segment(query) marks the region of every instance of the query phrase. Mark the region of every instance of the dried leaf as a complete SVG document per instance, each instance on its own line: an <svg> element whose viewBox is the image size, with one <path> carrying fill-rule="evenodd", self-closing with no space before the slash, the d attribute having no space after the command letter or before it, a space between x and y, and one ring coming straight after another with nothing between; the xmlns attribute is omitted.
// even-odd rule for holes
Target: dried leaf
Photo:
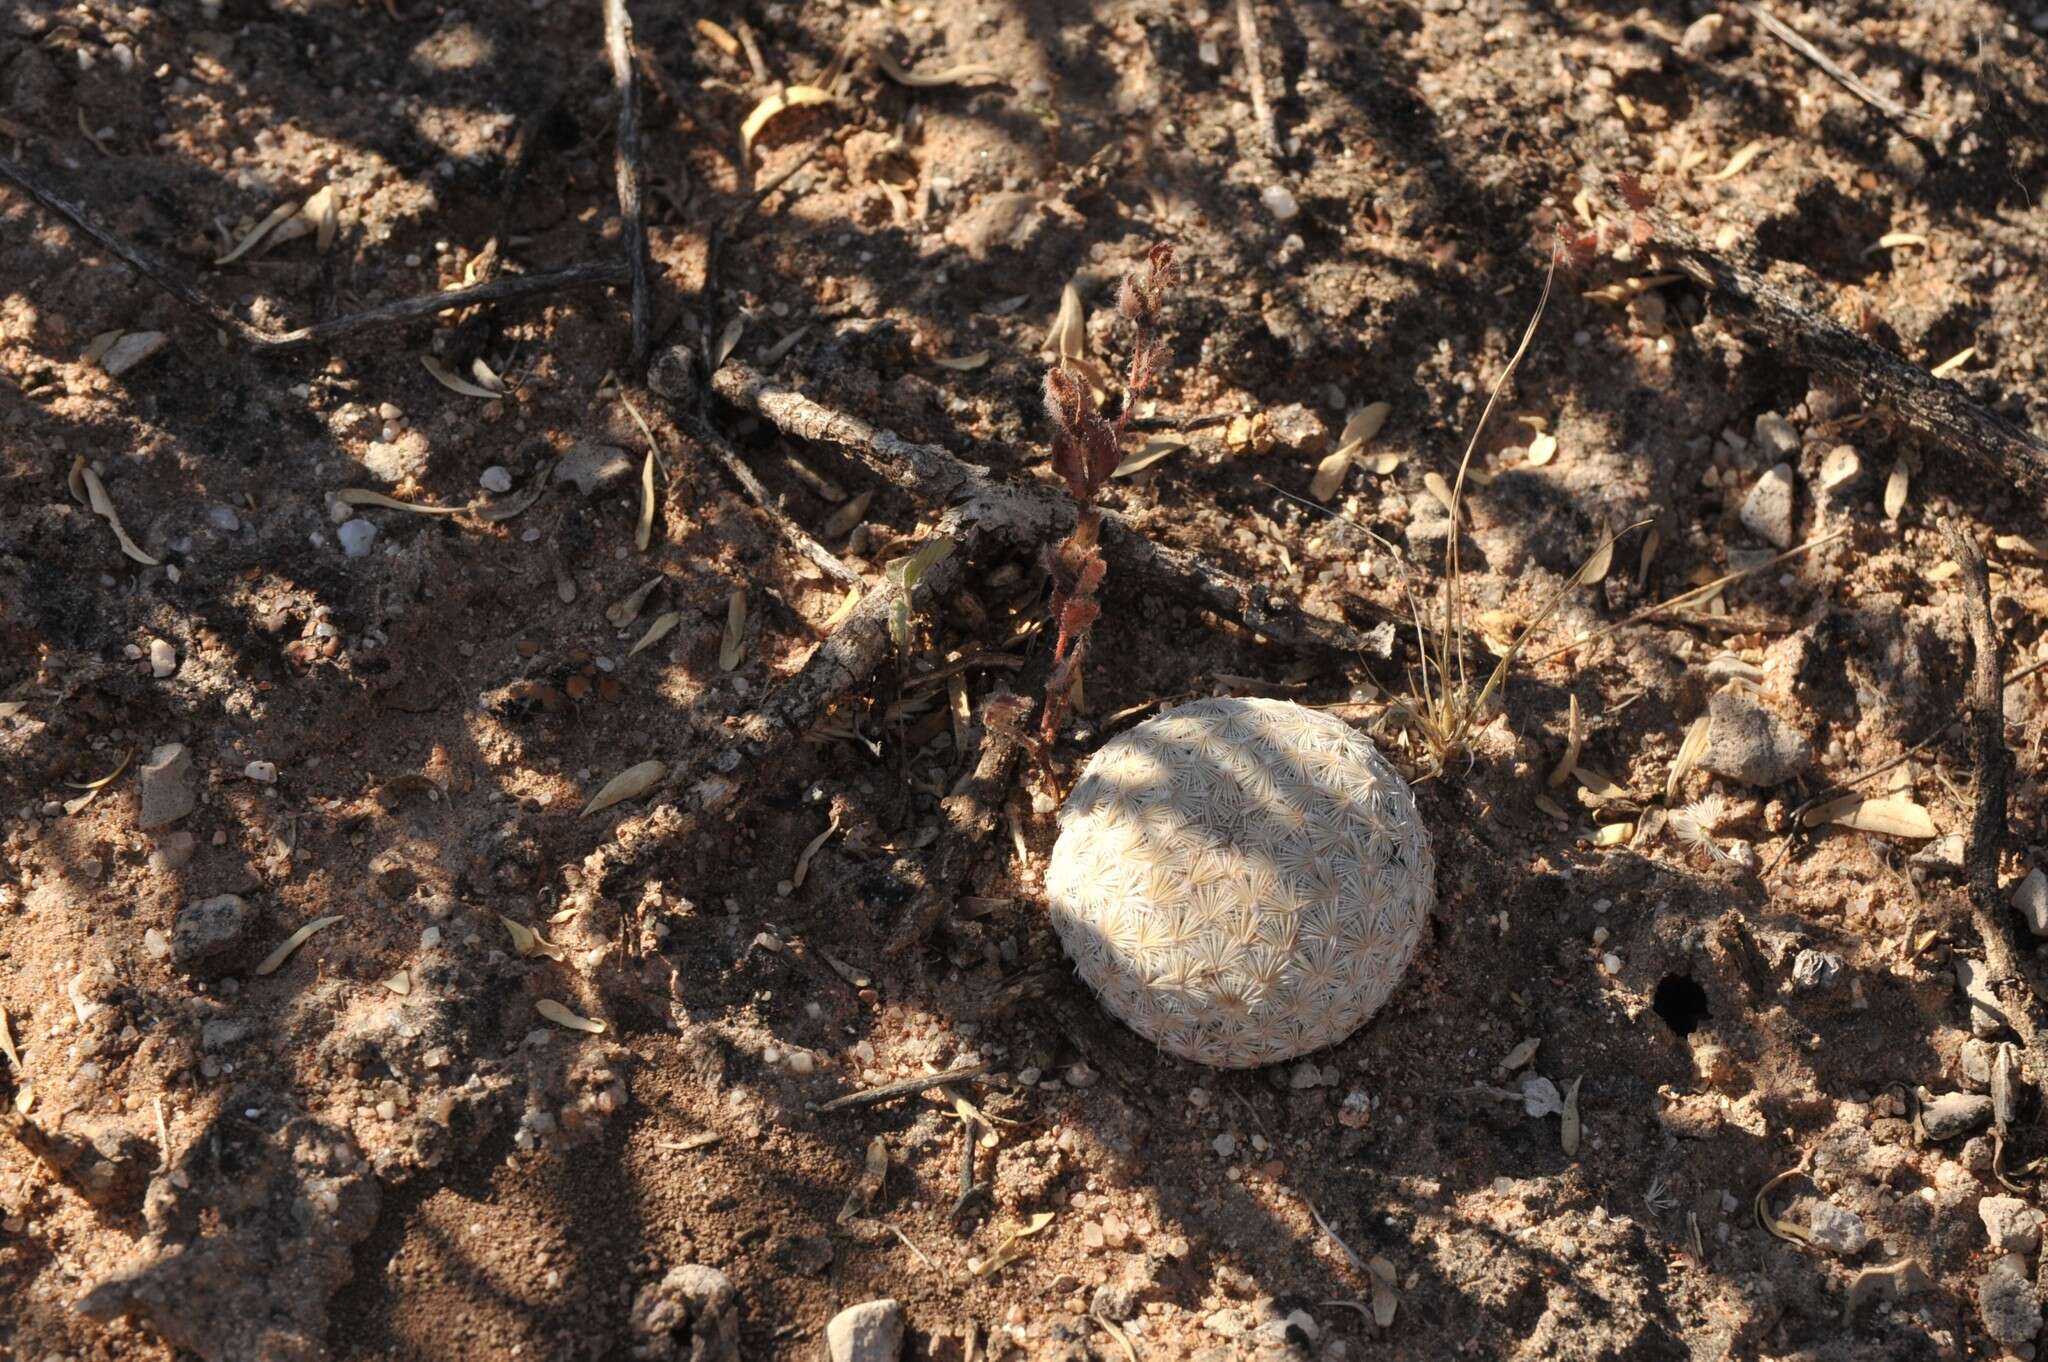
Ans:
<svg viewBox="0 0 2048 1362"><path fill-rule="evenodd" d="M1397 470L1404 456L1396 452L1382 452L1362 459L1363 465L1370 471L1379 475L1391 474Z"/></svg>
<svg viewBox="0 0 2048 1362"><path fill-rule="evenodd" d="M1529 1037L1518 1043L1500 1062L1496 1067L1496 1073L1502 1075L1518 1072L1532 1060L1540 1047L1541 1042L1539 1037Z"/></svg>
<svg viewBox="0 0 2048 1362"><path fill-rule="evenodd" d="M862 1178L850 1192L837 1217L837 1224L846 1225L874 1203L883 1190L889 1163L886 1139L877 1135L870 1142L866 1151Z"/></svg>
<svg viewBox="0 0 2048 1362"><path fill-rule="evenodd" d="M606 608L606 620L615 628L623 628L637 617L649 597L666 579L658 573Z"/></svg>
<svg viewBox="0 0 2048 1362"><path fill-rule="evenodd" d="M1611 569L1614 556L1615 537L1604 520L1598 522L1600 541L1593 553L1582 567L1577 580L1581 584L1597 584L1603 581Z"/></svg>
<svg viewBox="0 0 2048 1362"><path fill-rule="evenodd" d="M567 954L564 948L548 941L535 930L501 913L499 918L512 938L515 953L523 958L538 955L560 962L566 961Z"/></svg>
<svg viewBox="0 0 2048 1362"><path fill-rule="evenodd" d="M1368 1264L1371 1281L1372 1311L1375 1323L1383 1330L1391 1327L1398 1310L1397 1275L1392 1263L1382 1256L1374 1256Z"/></svg>
<svg viewBox="0 0 2048 1362"><path fill-rule="evenodd" d="M1126 457L1112 472L1112 479L1132 476L1149 468L1187 447L1187 442L1177 437L1163 436L1149 439L1143 447Z"/></svg>
<svg viewBox="0 0 2048 1362"><path fill-rule="evenodd" d="M14 1102L15 1109L18 1114L25 1115L29 1113L33 1106L36 1098L36 1090L34 1084L23 1082L18 1090Z"/></svg>
<svg viewBox="0 0 2048 1362"><path fill-rule="evenodd" d="M875 493L870 489L859 493L833 513L822 526L821 533L826 540L839 540L850 534L862 521Z"/></svg>
<svg viewBox="0 0 2048 1362"><path fill-rule="evenodd" d="M1391 411L1390 402L1376 401L1355 412L1350 416L1340 434L1338 443L1340 448L1353 445L1363 445L1377 436Z"/></svg>
<svg viewBox="0 0 2048 1362"><path fill-rule="evenodd" d="M1561 1136L1561 1147L1566 1156L1575 1156L1580 1143L1581 1125L1579 1106L1579 1094L1583 1076L1573 1078L1565 1093L1562 1113Z"/></svg>
<svg viewBox="0 0 2048 1362"><path fill-rule="evenodd" d="M1624 801L1630 798L1628 792L1610 777L1596 768L1575 762L1573 774L1596 802Z"/></svg>
<svg viewBox="0 0 2048 1362"><path fill-rule="evenodd" d="M542 1017L565 1028L592 1034L603 1034L607 1028L603 1022L581 1017L554 999L543 998L536 1001L535 1008Z"/></svg>
<svg viewBox="0 0 2048 1362"><path fill-rule="evenodd" d="M1539 793L1534 797L1533 802L1539 810L1559 820L1568 822L1570 817L1566 810L1547 794Z"/></svg>
<svg viewBox="0 0 2048 1362"><path fill-rule="evenodd" d="M1453 490L1440 473L1430 469L1424 476L1425 488L1442 504L1448 514L1455 515L1457 510Z"/></svg>
<svg viewBox="0 0 2048 1362"><path fill-rule="evenodd" d="M751 164L751 151L754 140L768 123L779 114L789 108L834 103L834 97L826 90L806 85L793 85L781 92L768 95L748 115L741 126L741 151L743 164Z"/></svg>
<svg viewBox="0 0 2048 1362"><path fill-rule="evenodd" d="M80 356L81 362L97 365L125 332L119 329L100 332L94 336Z"/></svg>
<svg viewBox="0 0 2048 1362"><path fill-rule="evenodd" d="M1063 289L1060 308L1040 353L1061 360L1084 358L1086 354L1085 313L1080 295L1073 283L1067 283Z"/></svg>
<svg viewBox="0 0 2048 1362"><path fill-rule="evenodd" d="M977 1278L988 1278L1029 1252L1030 1248L1023 1241L1039 1233L1052 1223L1055 1214L1051 1212L1037 1212L1027 1225L1013 1232L986 1260L971 1266L971 1274Z"/></svg>
<svg viewBox="0 0 2048 1362"><path fill-rule="evenodd" d="M305 202L299 215L311 223L315 232L317 252L324 255L329 251L338 233L338 197L333 184L324 186Z"/></svg>
<svg viewBox="0 0 2048 1362"><path fill-rule="evenodd" d="M420 360L423 368L439 383L446 388L461 395L484 400L499 400L504 394L491 391L459 376L434 355L421 355Z"/></svg>
<svg viewBox="0 0 2048 1362"><path fill-rule="evenodd" d="M1906 246L1925 246L1928 240L1921 234L1909 232L1888 232L1871 245L1865 248L1861 254L1867 257L1881 250L1893 249Z"/></svg>
<svg viewBox="0 0 2048 1362"><path fill-rule="evenodd" d="M1554 458L1559 445L1555 435L1545 432L1540 433L1531 440L1527 450L1527 460L1529 465L1538 467L1546 465Z"/></svg>
<svg viewBox="0 0 2048 1362"><path fill-rule="evenodd" d="M1959 370L1976 355L1976 347L1971 346L1934 366L1929 372L1933 378L1946 378Z"/></svg>
<svg viewBox="0 0 2048 1362"><path fill-rule="evenodd" d="M0 719L12 718L26 711L28 702L22 701L6 701L0 703Z"/></svg>
<svg viewBox="0 0 2048 1362"><path fill-rule="evenodd" d="M288 202L274 209L254 227L229 251L215 260L216 267L231 263L243 257L264 239L271 231L300 212L299 204Z"/></svg>
<svg viewBox="0 0 2048 1362"><path fill-rule="evenodd" d="M72 494L108 522L123 553L131 559L146 566L159 566L159 561L145 552L131 540L122 524L118 513L100 477L81 456L74 459L69 478Z"/></svg>
<svg viewBox="0 0 2048 1362"><path fill-rule="evenodd" d="M655 619L640 639L629 649L628 656L634 655L657 642L671 632L681 620L680 612L670 611L664 613Z"/></svg>
<svg viewBox="0 0 2048 1362"><path fill-rule="evenodd" d="M1906 504L1909 485L1909 472L1904 458L1900 457L1895 461L1888 478L1883 497L1883 507L1887 518L1896 519Z"/></svg>
<svg viewBox="0 0 2048 1362"><path fill-rule="evenodd" d="M551 484L545 473L534 479L524 488L501 499L488 502L474 509L481 520L492 523L502 523L516 517L532 507L547 491Z"/></svg>
<svg viewBox="0 0 2048 1362"><path fill-rule="evenodd" d="M709 18L699 18L695 25L697 32L715 44L729 57L737 57L741 51L741 46L737 38L725 28Z"/></svg>
<svg viewBox="0 0 2048 1362"><path fill-rule="evenodd" d="M424 515L460 515L472 509L471 505L455 506L440 506L404 502L370 489L348 488L333 493L334 499L348 505L366 505Z"/></svg>
<svg viewBox="0 0 2048 1362"><path fill-rule="evenodd" d="M821 949L818 953L835 973L850 985L858 989L870 987L873 979L869 974Z"/></svg>
<svg viewBox="0 0 2048 1362"><path fill-rule="evenodd" d="M22 1066L17 1047L12 1033L8 1015L4 1006L0 1006L0 1053L5 1055L14 1071L21 1072Z"/></svg>
<svg viewBox="0 0 2048 1362"><path fill-rule="evenodd" d="M1604 825L1598 829L1591 840L1592 845L1596 847L1607 847L1624 844L1632 838L1636 829L1636 824L1631 821Z"/></svg>
<svg viewBox="0 0 2048 1362"><path fill-rule="evenodd" d="M791 879L792 890L801 888L807 876L811 860L831 836L838 831L840 825L836 812L829 822L828 827L808 842L799 855Z"/></svg>
<svg viewBox="0 0 2048 1362"><path fill-rule="evenodd" d="M123 773L132 757L133 749L125 749L115 768L105 776L87 783L64 782L71 788L85 791L85 794L66 801L64 808L67 816L74 816L90 804L101 790Z"/></svg>
<svg viewBox="0 0 2048 1362"><path fill-rule="evenodd" d="M734 351L743 335L746 328L746 318L742 315L736 315L723 328L714 352L713 370L721 367Z"/></svg>
<svg viewBox="0 0 2048 1362"><path fill-rule="evenodd" d="M1767 149L1767 144L1761 140L1754 140L1745 145L1736 152L1722 170L1705 178L1709 181L1725 181L1739 174Z"/></svg>
<svg viewBox="0 0 2048 1362"><path fill-rule="evenodd" d="M637 551L646 552L650 544L656 506L656 456L651 446L644 460L641 476L641 506L635 533L635 543Z"/></svg>
<svg viewBox="0 0 2048 1362"><path fill-rule="evenodd" d="M385 988L391 992L400 996L409 996L412 990L413 984L409 971L402 969L382 981Z"/></svg>
<svg viewBox="0 0 2048 1362"><path fill-rule="evenodd" d="M471 361L471 374L479 386L497 395L505 395L509 390L505 382L486 362L482 357L478 356Z"/></svg>
<svg viewBox="0 0 2048 1362"><path fill-rule="evenodd" d="M1801 820L1808 827L1831 823L1861 831L1919 839L1933 838L1939 833L1928 811L1908 798L1893 796L1870 798L1851 795L1835 800L1809 811Z"/></svg>
<svg viewBox="0 0 2048 1362"><path fill-rule="evenodd" d="M719 663L721 670L731 672L739 666L744 656L744 632L748 616L747 595L744 589L736 589L729 595L727 617L720 648Z"/></svg>
<svg viewBox="0 0 2048 1362"><path fill-rule="evenodd" d="M304 942L316 933L344 919L342 915L331 915L318 918L300 927L268 955L255 967L254 975L267 976L280 968Z"/></svg>
<svg viewBox="0 0 2048 1362"><path fill-rule="evenodd" d="M936 357L932 362L939 367L956 371L971 371L983 367L990 359L992 352L987 349L963 356L955 357Z"/></svg>
<svg viewBox="0 0 2048 1362"><path fill-rule="evenodd" d="M1675 804L1682 781L1694 768L1706 751L1711 723L1711 716L1703 714L1696 718L1689 727L1667 777L1665 800L1667 806Z"/></svg>
<svg viewBox="0 0 2048 1362"><path fill-rule="evenodd" d="M1576 693L1572 693L1569 698L1567 744L1566 751L1548 778L1547 783L1552 788L1560 786L1570 779L1576 768L1585 737L1580 708Z"/></svg>
<svg viewBox="0 0 2048 1362"><path fill-rule="evenodd" d="M2014 534L2002 534L1995 537L1995 546L2004 553L2035 558L2048 558L2048 541L2036 538L2030 538Z"/></svg>
<svg viewBox="0 0 2048 1362"><path fill-rule="evenodd" d="M658 760L648 760L634 765L613 778L586 804L581 816L587 816L625 801L637 798L652 790L668 773L664 763Z"/></svg>
<svg viewBox="0 0 2048 1362"><path fill-rule="evenodd" d="M1320 460L1309 486L1309 496L1318 501L1327 501L1342 486L1343 480L1351 465L1353 456L1349 448L1341 448Z"/></svg>
<svg viewBox="0 0 2048 1362"><path fill-rule="evenodd" d="M1947 581L1959 575L1961 571L1960 564L1953 560L1946 560L1936 566L1927 573L1927 581L1931 583L1938 583Z"/></svg>
<svg viewBox="0 0 2048 1362"><path fill-rule="evenodd" d="M977 78L1003 78L1000 68L990 65L969 63L955 65L933 73L916 73L903 68L884 45L876 43L869 48L877 64L892 81L910 88L928 88L946 86Z"/></svg>

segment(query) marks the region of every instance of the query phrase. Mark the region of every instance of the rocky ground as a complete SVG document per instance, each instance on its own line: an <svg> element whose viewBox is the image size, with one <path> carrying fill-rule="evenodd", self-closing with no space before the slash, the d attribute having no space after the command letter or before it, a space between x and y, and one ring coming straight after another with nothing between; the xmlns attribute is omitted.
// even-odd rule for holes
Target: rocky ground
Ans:
<svg viewBox="0 0 2048 1362"><path fill-rule="evenodd" d="M2032 1358L2043 1319L2031 999L1996 987L2003 940L2029 976L2048 928L2041 779L2048 538L2039 479L1920 433L1740 319L1664 255L1651 214L2026 431L2048 432L2048 11L2028 1L1772 8L1866 87L1848 90L1738 7L1444 1L635 6L656 379L634 362L623 289L585 286L273 353L191 309L13 186L0 195L0 1099L0 1356L81 1358L662 1357ZM1440 869L1432 930L1387 1010L1339 1046L1275 1069L1222 1073L1167 1059L1104 1015L1064 961L1042 910L1054 799L1035 768L1001 784L987 841L928 933L909 931L963 834L940 803L976 765L983 701L1043 661L1047 579L1033 548L989 538L795 742L773 738L789 682L847 621L946 508L849 453L716 397L693 350L1054 497L1040 394L1050 337L1118 367L1117 281L1165 240L1185 266L1161 319L1172 360L1104 500L1145 534L1377 649L1276 644L1232 610L1112 567L1083 695L1050 767L1065 780L1104 738L1177 701L1217 693L1290 697L1351 721L1411 775ZM0 154L268 334L394 299L623 255L613 162L617 106L597 6L165 2L12 6L0 18ZM1435 626L1453 533L1472 666L1528 640L1462 749L1439 764L1418 723L1414 615ZM2013 776L2004 847L1975 841L1967 554L1941 523L1986 553ZM1475 451L1455 521L1443 495L1557 259L1536 337ZM820 1112L832 1097L964 1063L987 1069L951 1091ZM718 459L725 440L766 487L764 509ZM1814 798L1893 758L1848 804ZM1995 881L1973 917L1972 855Z"/></svg>

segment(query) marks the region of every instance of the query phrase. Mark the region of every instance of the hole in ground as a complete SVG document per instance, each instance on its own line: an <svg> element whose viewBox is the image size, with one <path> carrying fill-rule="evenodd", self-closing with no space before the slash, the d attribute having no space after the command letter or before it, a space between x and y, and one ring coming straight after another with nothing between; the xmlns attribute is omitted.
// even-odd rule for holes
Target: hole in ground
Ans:
<svg viewBox="0 0 2048 1362"><path fill-rule="evenodd" d="M1711 1016L1707 995L1703 987L1688 975L1666 975L1657 985L1653 994L1653 1009L1678 1036L1689 1036Z"/></svg>

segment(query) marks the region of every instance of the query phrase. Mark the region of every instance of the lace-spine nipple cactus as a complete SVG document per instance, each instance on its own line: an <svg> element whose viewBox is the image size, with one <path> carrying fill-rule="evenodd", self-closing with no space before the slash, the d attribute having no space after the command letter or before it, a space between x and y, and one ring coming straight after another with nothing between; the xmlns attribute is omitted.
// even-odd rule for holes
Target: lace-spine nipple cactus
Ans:
<svg viewBox="0 0 2048 1362"><path fill-rule="evenodd" d="M1213 698L1176 708L1117 736L1093 756L1062 809L1060 835L1047 873L1048 908L1066 950L1108 1011L1173 1055L1218 1067L1251 1067L1290 1059L1344 1039L1388 999L1416 950L1434 901L1434 864L1428 836L1407 786L1365 737L1330 715L1285 701Z"/></svg>

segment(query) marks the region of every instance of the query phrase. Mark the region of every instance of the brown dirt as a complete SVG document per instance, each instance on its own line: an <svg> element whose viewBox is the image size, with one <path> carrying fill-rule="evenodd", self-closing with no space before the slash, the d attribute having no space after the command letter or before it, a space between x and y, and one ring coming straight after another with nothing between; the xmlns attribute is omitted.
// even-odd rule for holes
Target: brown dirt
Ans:
<svg viewBox="0 0 2048 1362"><path fill-rule="evenodd" d="M1221 1075L1165 1060L1102 1015L1064 965L1035 900L1052 821L1030 802L925 950L883 957L942 835L937 799L962 770L943 691L899 684L957 649L1032 650L1044 579L1032 563L976 563L903 672L878 677L787 765L721 762L759 699L815 646L843 599L637 387L668 465L651 551L633 550L637 480L557 493L502 524L373 510L370 555L344 557L326 495L347 486L455 505L496 465L524 486L577 444L647 447L610 374L626 372L624 299L602 290L379 334L299 357L254 358L14 191L0 195L0 699L0 996L22 1055L6 1094L34 1094L0 1157L0 1355L11 1357L626 1357L635 1296L678 1263L713 1265L737 1287L743 1356L813 1356L835 1309L885 1294L904 1302L915 1353L1121 1357L1088 1305L1124 1315L1142 1357L1914 1358L1996 1355L1978 1315L1989 1142L1916 1143L1888 1082L1956 1089L1967 1024L1951 961L1977 952L1956 875L1907 860L1920 844L1836 828L1786 848L1788 810L1949 718L1967 678L1962 618L1935 517L1958 514L1983 540L2048 533L2012 480L1908 440L1719 324L1697 290L1662 283L1625 308L1583 295L1644 271L1609 259L1566 277L1477 468L1464 590L1497 631L1534 616L1610 526L1655 522L1539 630L1539 652L1749 559L1736 508L1766 467L1757 418L1781 413L1801 432L1797 534L1847 537L1726 593L1748 633L1706 620L1632 624L1569 656L1521 667L1471 757L1418 787L1442 868L1435 934L1388 1011L1306 1070ZM1581 185L1635 173L1669 214L1921 364L1976 347L1956 376L1979 402L2048 429L2045 19L2026 3L1861 3L1780 14L1924 117L1898 128L1739 17L1709 53L1680 44L1696 8L1469 0L1258 5L1286 161L1269 164L1250 110L1233 6L969 1L889 12L906 66L992 63L1000 81L912 91L857 59L841 106L781 115L756 149L763 182L829 132L823 151L722 248L716 315L749 319L736 353L823 401L1026 477L1043 476L1039 345L1069 279L1089 302L1096 352L1119 354L1113 283L1161 238L1190 266L1167 323L1176 365L1154 414L1194 444L1111 494L1150 531L1333 616L1432 578L1445 531L1422 478L1449 472L1529 313ZM0 21L0 127L15 154L267 326L459 283L493 231L515 130L536 130L503 255L524 271L616 252L611 95L595 5L14 5ZM1068 768L1137 706L1246 687L1337 705L1398 753L1400 668L1292 654L1112 579ZM735 129L766 88L694 27L741 13L640 4L637 35L688 107L645 92L657 331L695 345L709 234L741 201ZM1816 754L1798 780L1760 792L1721 783L1749 868L1654 834L1606 847L1572 788L1548 789L1574 695L1589 727L1584 758L1653 808L1688 724L1744 669ZM817 1115L804 1104L967 1056L998 1066L970 1092L1001 1124L989 1194L957 1215L960 1127L931 1100ZM881 16L835 1L745 9L776 78L806 79ZM860 492L860 467L712 405L791 517L817 532L832 511L784 456ZM197 808L169 828L140 830L134 767L69 816L70 788L172 741L190 750ZM1294 503L1348 410L1378 399L1394 472L1353 471L1329 518ZM1774 1208L1802 1224L1819 1196L1862 1217L1873 1242L1849 1257L1767 1238L1750 1214L1757 1188L1807 1158ZM2043 563L2013 540L1993 549L1997 618L2016 664L2043 649ZM1525 1036L1542 1075L1579 1088L1583 1144L1481 1090ZM324 257L310 236L213 267L244 225L331 182L342 231ZM188 903L240 894L255 923L227 952L186 969L150 949ZM1944 833L1968 829L1970 766L1961 730L1902 769ZM2041 832L2042 692L2010 695L2017 844ZM873 578L935 511L882 488L845 556ZM64 489L76 457L98 468L149 569ZM167 332L166 350L117 379L80 355L110 330ZM462 372L481 355L517 392L487 403L442 389L419 363L437 350ZM1843 1311L1852 1274L1908 1256L1933 1285ZM674 774L651 798L579 816L613 773L656 757ZM737 785L704 837L672 837L707 770ZM987 1279L966 1271L1038 1211L1055 1213L1027 1256ZM891 1157L881 1195L841 1217L875 1135ZM1370 1277L1347 1254L1393 1265L1400 1313L1377 1329ZM272 974L253 966L300 923L342 915ZM541 927L566 958L517 957L500 914ZM750 599L741 665L718 658L729 595ZM590 1037L540 1020L542 997L610 1023ZM626 627L604 609L656 573L664 586ZM1822 458L1847 442L1862 473L1821 493ZM1794 982L1801 950L1840 958L1831 986ZM1530 466L1527 415L1557 434L1557 458ZM798 853L837 816L840 827L791 889ZM1352 525L1416 549L1419 579ZM1912 470L1902 514L1881 507L1896 462ZM679 626L637 656L630 645L665 610ZM970 672L977 704L1010 673Z"/></svg>

